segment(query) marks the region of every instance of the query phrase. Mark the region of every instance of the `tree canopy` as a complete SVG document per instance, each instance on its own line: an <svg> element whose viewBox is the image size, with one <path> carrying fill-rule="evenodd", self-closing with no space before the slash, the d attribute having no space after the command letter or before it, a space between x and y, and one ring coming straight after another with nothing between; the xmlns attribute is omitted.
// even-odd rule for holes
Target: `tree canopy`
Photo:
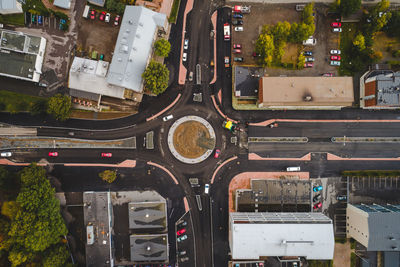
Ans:
<svg viewBox="0 0 400 267"><path fill-rule="evenodd" d="M112 170L106 170L104 171L100 173L99 172L99 177L103 180L109 183L110 183L114 182L117 177L117 172Z"/></svg>
<svg viewBox="0 0 400 267"><path fill-rule="evenodd" d="M395 11L390 14L392 14L391 17L388 22L385 26L384 29L388 36L393 37L400 37L400 11Z"/></svg>
<svg viewBox="0 0 400 267"><path fill-rule="evenodd" d="M69 118L71 111L72 104L71 103L71 99L69 96L65 95L57 94L49 99L47 109L47 113L51 115L57 120L63 121Z"/></svg>
<svg viewBox="0 0 400 267"><path fill-rule="evenodd" d="M154 45L155 50L155 54L162 57L167 57L169 54L171 47L171 45L168 40L164 39L160 39L156 41Z"/></svg>
<svg viewBox="0 0 400 267"><path fill-rule="evenodd" d="M142 75L143 80L144 78L144 83L145 87L153 93L157 95L163 93L166 89L168 87L169 75L169 71L165 64L162 64L158 62L152 61L148 64L148 65L145 71Z"/></svg>
<svg viewBox="0 0 400 267"><path fill-rule="evenodd" d="M274 45L273 38L271 35L267 34L261 34L257 40L256 43L256 48L255 46L256 53L260 53L260 63L264 66L270 66L273 60L273 56L275 47Z"/></svg>
<svg viewBox="0 0 400 267"><path fill-rule="evenodd" d="M354 13L361 8L361 0L341 0L339 6L339 10L342 15L346 17Z"/></svg>

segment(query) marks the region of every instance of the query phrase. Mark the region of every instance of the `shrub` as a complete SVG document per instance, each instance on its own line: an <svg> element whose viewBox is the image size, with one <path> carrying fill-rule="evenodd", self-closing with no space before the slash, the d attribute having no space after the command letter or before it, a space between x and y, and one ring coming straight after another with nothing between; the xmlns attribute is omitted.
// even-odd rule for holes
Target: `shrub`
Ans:
<svg viewBox="0 0 400 267"><path fill-rule="evenodd" d="M99 177L103 180L109 183L110 183L114 182L117 177L117 172L112 170L106 170L104 171L100 173L99 172Z"/></svg>

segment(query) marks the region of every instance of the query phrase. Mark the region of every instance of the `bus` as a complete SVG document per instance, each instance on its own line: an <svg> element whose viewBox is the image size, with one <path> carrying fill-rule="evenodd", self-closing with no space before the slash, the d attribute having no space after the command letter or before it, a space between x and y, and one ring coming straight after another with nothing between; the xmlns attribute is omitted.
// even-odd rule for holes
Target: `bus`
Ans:
<svg viewBox="0 0 400 267"><path fill-rule="evenodd" d="M224 26L224 39L225 41L229 41L230 39L230 25L227 23L225 23Z"/></svg>

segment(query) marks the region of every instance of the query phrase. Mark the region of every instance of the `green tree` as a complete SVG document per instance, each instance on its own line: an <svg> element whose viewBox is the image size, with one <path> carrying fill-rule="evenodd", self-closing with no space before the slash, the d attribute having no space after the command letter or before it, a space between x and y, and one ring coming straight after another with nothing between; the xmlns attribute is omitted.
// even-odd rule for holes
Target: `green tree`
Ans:
<svg viewBox="0 0 400 267"><path fill-rule="evenodd" d="M45 251L44 256L42 263L42 267L64 267L66 262L69 257L69 253L67 249L65 244L58 244L51 247Z"/></svg>
<svg viewBox="0 0 400 267"><path fill-rule="evenodd" d="M354 13L361 8L361 0L342 0L341 2L340 0L339 10L342 16L348 16Z"/></svg>
<svg viewBox="0 0 400 267"><path fill-rule="evenodd" d="M275 46L274 56L277 63L280 63L283 56L285 52L286 42L282 41L278 41L280 42L274 42Z"/></svg>
<svg viewBox="0 0 400 267"><path fill-rule="evenodd" d="M314 9L314 2L310 2L312 3L307 4L304 9L302 13L302 19L304 23L309 25L310 24L314 24L314 15L313 17Z"/></svg>
<svg viewBox="0 0 400 267"><path fill-rule="evenodd" d="M153 61L151 61L148 65L144 73L142 75L143 80L144 78L144 83L145 87L153 93L157 95L163 93L166 89L168 87L169 75L169 71L166 65Z"/></svg>
<svg viewBox="0 0 400 267"><path fill-rule="evenodd" d="M57 94L49 99L47 109L47 113L51 115L57 120L63 121L69 118L71 111L72 104L71 103L71 99L69 96L65 95Z"/></svg>
<svg viewBox="0 0 400 267"><path fill-rule="evenodd" d="M304 67L305 61L305 57L303 53L301 53L298 57L297 64L297 68L299 69L303 69Z"/></svg>
<svg viewBox="0 0 400 267"><path fill-rule="evenodd" d="M273 55L275 47L274 46L273 38L271 35L265 34L261 34L258 39L257 39L255 48L256 52L260 54L260 64L264 66L270 66L273 60Z"/></svg>
<svg viewBox="0 0 400 267"><path fill-rule="evenodd" d="M19 208L17 202L15 201L5 201L7 202L3 202L1 209L1 214L7 217L11 220L13 219Z"/></svg>
<svg viewBox="0 0 400 267"><path fill-rule="evenodd" d="M274 41L287 41L288 37L290 34L291 26L289 22L285 21L283 22L279 22L272 28L271 33L273 35L274 39Z"/></svg>
<svg viewBox="0 0 400 267"><path fill-rule="evenodd" d="M109 183L110 183L114 182L117 177L117 172L112 170L106 170L104 171L100 173L99 172L99 177L103 180Z"/></svg>
<svg viewBox="0 0 400 267"><path fill-rule="evenodd" d="M391 13L391 16L384 28L384 31L391 37L400 37L400 11L395 11Z"/></svg>
<svg viewBox="0 0 400 267"><path fill-rule="evenodd" d="M366 48L365 41L365 37L360 33L354 38L353 43L353 45L357 47L357 49L361 51L365 49Z"/></svg>
<svg viewBox="0 0 400 267"><path fill-rule="evenodd" d="M168 40L164 39L160 39L156 41L154 45L155 50L155 54L162 57L167 57L170 51L171 47L171 45Z"/></svg>

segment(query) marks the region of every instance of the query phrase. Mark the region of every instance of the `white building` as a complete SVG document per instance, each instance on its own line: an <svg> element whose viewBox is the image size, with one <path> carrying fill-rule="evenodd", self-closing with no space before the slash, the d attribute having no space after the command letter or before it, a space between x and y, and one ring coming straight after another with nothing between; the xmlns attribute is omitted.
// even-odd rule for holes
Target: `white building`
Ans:
<svg viewBox="0 0 400 267"><path fill-rule="evenodd" d="M229 242L232 260L258 260L263 257L272 256L281 257L285 256L304 257L307 259L324 260L333 259L334 247L334 236L332 220L321 213L259 213L231 212L229 218Z"/></svg>
<svg viewBox="0 0 400 267"><path fill-rule="evenodd" d="M23 13L22 4L15 0L0 0L0 14L4 15L8 14L12 14Z"/></svg>

